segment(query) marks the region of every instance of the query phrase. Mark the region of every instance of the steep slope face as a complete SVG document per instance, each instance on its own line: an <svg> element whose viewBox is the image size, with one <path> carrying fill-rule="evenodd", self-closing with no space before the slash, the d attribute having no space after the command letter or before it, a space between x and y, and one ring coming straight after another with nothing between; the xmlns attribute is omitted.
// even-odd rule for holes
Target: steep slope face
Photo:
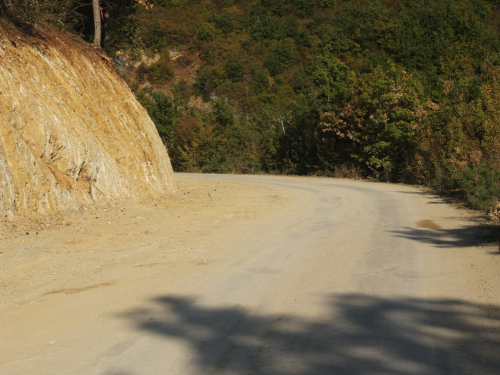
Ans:
<svg viewBox="0 0 500 375"><path fill-rule="evenodd" d="M106 56L88 46L77 43L52 30L46 30L35 38L14 31L4 25L0 25L0 216L11 216L17 214L46 213L93 203L129 199L145 199L159 197L172 189L172 170L168 154L146 110L139 104L126 84L118 75Z"/></svg>

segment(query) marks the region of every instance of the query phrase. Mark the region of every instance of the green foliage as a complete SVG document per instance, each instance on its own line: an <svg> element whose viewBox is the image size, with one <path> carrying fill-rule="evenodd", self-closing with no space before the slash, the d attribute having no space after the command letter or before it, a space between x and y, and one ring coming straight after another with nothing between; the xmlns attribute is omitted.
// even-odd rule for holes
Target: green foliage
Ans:
<svg viewBox="0 0 500 375"><path fill-rule="evenodd" d="M135 18L126 18L120 23L118 28L112 30L111 34L111 38L114 50L119 50L130 51L131 56L135 59L139 58L143 53L144 49L144 45L141 34L142 34L143 25Z"/></svg>
<svg viewBox="0 0 500 375"><path fill-rule="evenodd" d="M255 77L253 81L253 88L256 94L261 94L267 91L269 87L270 82L268 76L264 70L260 70L258 74Z"/></svg>
<svg viewBox="0 0 500 375"><path fill-rule="evenodd" d="M209 42L213 41L216 36L216 32L213 27L209 24L203 24L201 25L200 25L198 30L197 39L202 42Z"/></svg>
<svg viewBox="0 0 500 375"><path fill-rule="evenodd" d="M298 16L302 18L313 15L315 11L315 2L311 2L310 0L292 0L292 2Z"/></svg>
<svg viewBox="0 0 500 375"><path fill-rule="evenodd" d="M285 37L288 38L296 39L299 37L300 33L300 27L297 18L294 16L289 16L284 22L282 26L282 31Z"/></svg>
<svg viewBox="0 0 500 375"><path fill-rule="evenodd" d="M235 57L231 55L230 55L227 60L225 67L226 73L228 78L233 82L239 82L243 80L244 67L242 63Z"/></svg>
<svg viewBox="0 0 500 375"><path fill-rule="evenodd" d="M276 59L280 61L283 65L288 66L293 65L295 61L293 52L292 48L289 44L284 42L279 42L274 49L273 53Z"/></svg>
<svg viewBox="0 0 500 375"><path fill-rule="evenodd" d="M256 17L255 18L255 25L250 31L253 38L258 41L274 40L278 37L278 33L279 25L276 19L268 13L264 13Z"/></svg>
<svg viewBox="0 0 500 375"><path fill-rule="evenodd" d="M310 89L311 84L310 79L310 78L306 72L302 69L298 70L294 75L291 84L291 86L296 94L299 94L303 92L308 92Z"/></svg>
<svg viewBox="0 0 500 375"><path fill-rule="evenodd" d="M475 133L480 142L481 150L489 165L500 171L500 104L500 68L489 65L485 65L485 78L480 88L480 92L477 106L480 116L480 122L481 126Z"/></svg>
<svg viewBox="0 0 500 375"><path fill-rule="evenodd" d="M214 102L214 113L216 122L220 125L221 130L233 126L235 123L235 116L232 109L229 105L225 100L220 99Z"/></svg>
<svg viewBox="0 0 500 375"><path fill-rule="evenodd" d="M175 147L174 127L173 123L178 114L173 102L169 97L162 92L148 89L137 90L136 95L139 101L146 109L151 118L155 124L160 136L168 148L171 149Z"/></svg>
<svg viewBox="0 0 500 375"><path fill-rule="evenodd" d="M164 53L160 55L160 59L156 62L152 64L144 69L149 79L150 83L157 84L161 85L166 83L173 77L174 73L173 67L171 62L167 55Z"/></svg>
<svg viewBox="0 0 500 375"><path fill-rule="evenodd" d="M318 98L321 102L323 110L327 111L333 108L339 103L343 101L348 90L352 83L352 82L349 78L349 70L346 64L341 61L337 58L328 53L324 53L316 57L312 65L312 81L318 89Z"/></svg>
<svg viewBox="0 0 500 375"><path fill-rule="evenodd" d="M207 20L213 23L215 27L219 29L223 34L228 34L239 29L239 23L237 19L236 19L234 15L228 12L224 12L220 14L214 14Z"/></svg>
<svg viewBox="0 0 500 375"><path fill-rule="evenodd" d="M145 0L146 4L149 6L157 6L169 9L170 8L178 8L182 7L186 5L187 1L183 0Z"/></svg>
<svg viewBox="0 0 500 375"><path fill-rule="evenodd" d="M274 77L283 73L284 73L284 69L279 58L276 54L271 54L267 59L264 64L264 67L268 69L270 76Z"/></svg>
<svg viewBox="0 0 500 375"><path fill-rule="evenodd" d="M464 167L463 170L457 170L455 173L459 186L464 193L470 205L476 209L485 210L493 207L497 203L500 196L500 171L491 168L485 160L484 160L478 164L470 164Z"/></svg>
<svg viewBox="0 0 500 375"><path fill-rule="evenodd" d="M258 6L263 9L265 9L272 13L274 15L278 17L282 17L289 11L290 7L290 1L286 0L260 0Z"/></svg>
<svg viewBox="0 0 500 375"><path fill-rule="evenodd" d="M162 29L159 24L155 22L147 27L146 36L144 40L144 46L151 50L160 50L165 48L166 46L165 34L165 30Z"/></svg>
<svg viewBox="0 0 500 375"><path fill-rule="evenodd" d="M206 66L208 67L201 68L198 72L195 84L194 85L195 92L202 97L205 102L210 102L213 91L219 86L222 79L222 73L217 68Z"/></svg>

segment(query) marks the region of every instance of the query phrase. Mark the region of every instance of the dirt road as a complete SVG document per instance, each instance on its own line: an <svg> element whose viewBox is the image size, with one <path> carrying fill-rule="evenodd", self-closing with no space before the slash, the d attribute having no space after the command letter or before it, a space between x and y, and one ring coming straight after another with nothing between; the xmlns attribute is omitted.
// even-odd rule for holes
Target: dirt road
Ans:
<svg viewBox="0 0 500 375"><path fill-rule="evenodd" d="M490 228L469 212L449 205L426 191L406 186L331 179L260 176L224 176L178 175L179 193L167 201L128 207L110 207L98 210L82 207L81 211L37 222L20 221L0 223L0 374L97 374L101 375L198 374L500 374L500 258L497 247L488 242Z"/></svg>

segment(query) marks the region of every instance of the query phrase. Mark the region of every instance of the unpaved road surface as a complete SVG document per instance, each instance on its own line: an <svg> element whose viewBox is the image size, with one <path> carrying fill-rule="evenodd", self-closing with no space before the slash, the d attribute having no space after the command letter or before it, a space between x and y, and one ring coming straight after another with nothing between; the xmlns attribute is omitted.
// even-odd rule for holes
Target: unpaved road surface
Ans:
<svg viewBox="0 0 500 375"><path fill-rule="evenodd" d="M490 243L490 227L465 209L454 207L421 189L406 186L320 178L178 175L179 193L168 201L95 210L89 208L41 221L2 222L0 229L0 374L142 375L157 374L273 374L500 374L500 258L497 245Z"/></svg>

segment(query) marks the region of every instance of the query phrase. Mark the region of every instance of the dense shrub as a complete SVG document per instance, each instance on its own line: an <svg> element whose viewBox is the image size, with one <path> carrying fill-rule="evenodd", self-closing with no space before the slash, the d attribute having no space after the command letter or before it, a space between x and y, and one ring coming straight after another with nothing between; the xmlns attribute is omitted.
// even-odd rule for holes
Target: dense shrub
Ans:
<svg viewBox="0 0 500 375"><path fill-rule="evenodd" d="M471 164L464 167L463 170L459 170L455 173L459 186L470 204L474 208L484 210L491 208L497 203L500 197L500 171L494 169L489 166L485 160L477 164Z"/></svg>

